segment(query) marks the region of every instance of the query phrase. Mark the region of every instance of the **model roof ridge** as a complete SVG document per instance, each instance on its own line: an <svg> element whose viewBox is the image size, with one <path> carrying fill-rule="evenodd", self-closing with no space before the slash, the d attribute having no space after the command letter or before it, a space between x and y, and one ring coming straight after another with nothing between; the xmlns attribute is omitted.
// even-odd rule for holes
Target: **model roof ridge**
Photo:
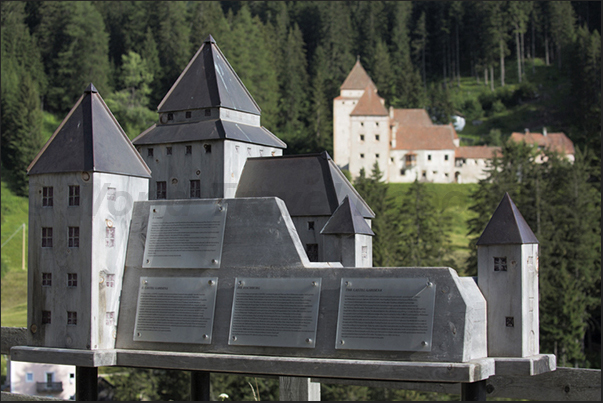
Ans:
<svg viewBox="0 0 603 403"><path fill-rule="evenodd" d="M476 244L477 246L490 245L513 244L539 244L538 240L507 192L506 192Z"/></svg>
<svg viewBox="0 0 603 403"><path fill-rule="evenodd" d="M342 90L364 90L368 86L375 90L377 89L376 86L361 64L358 57L355 64L340 88Z"/></svg>
<svg viewBox="0 0 603 403"><path fill-rule="evenodd" d="M374 236L374 233L355 205L350 199L347 194L333 214L329 219L320 232L320 234L328 235L331 234L362 234Z"/></svg>
<svg viewBox="0 0 603 403"><path fill-rule="evenodd" d="M217 45L215 40L210 34L191 59L186 67L160 103L157 109L159 113L220 107L258 115L262 114L260 108Z"/></svg>
<svg viewBox="0 0 603 403"><path fill-rule="evenodd" d="M81 172L89 171L145 177L150 177L151 171L134 147L132 143L92 83L90 83L50 138L38 153L27 169L28 175L52 173Z"/></svg>

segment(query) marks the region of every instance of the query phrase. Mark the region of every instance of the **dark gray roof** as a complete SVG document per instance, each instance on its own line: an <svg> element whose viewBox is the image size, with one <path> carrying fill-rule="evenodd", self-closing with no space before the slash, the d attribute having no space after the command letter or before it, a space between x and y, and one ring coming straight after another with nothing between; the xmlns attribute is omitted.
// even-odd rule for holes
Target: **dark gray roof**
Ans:
<svg viewBox="0 0 603 403"><path fill-rule="evenodd" d="M332 216L347 195L364 218L374 218L374 213L349 182L327 153L318 154L312 154L276 157L248 158L240 178L239 184L235 197L279 197L285 202L291 216Z"/></svg>
<svg viewBox="0 0 603 403"><path fill-rule="evenodd" d="M28 169L28 175L40 174L90 171L111 173L143 177L150 177L151 172L122 129L97 91L91 83L63 121L30 165Z"/></svg>
<svg viewBox="0 0 603 403"><path fill-rule="evenodd" d="M510 197L508 193L506 193L492 216L484 231L477 242L477 245L525 244L539 243L536 237Z"/></svg>
<svg viewBox="0 0 603 403"><path fill-rule="evenodd" d="M280 148L286 148L286 144L264 127L253 126L227 121L216 119L185 123L178 124L156 125L152 126L132 141L135 145L160 144L184 142L210 140L227 139Z"/></svg>
<svg viewBox="0 0 603 403"><path fill-rule="evenodd" d="M364 234L374 236L374 233L348 196L346 196L343 201L324 226L320 233L324 235L335 234Z"/></svg>
<svg viewBox="0 0 603 403"><path fill-rule="evenodd" d="M259 107L217 46L214 39L210 35L204 42L157 108L160 113L213 107L223 107L239 111L260 115Z"/></svg>

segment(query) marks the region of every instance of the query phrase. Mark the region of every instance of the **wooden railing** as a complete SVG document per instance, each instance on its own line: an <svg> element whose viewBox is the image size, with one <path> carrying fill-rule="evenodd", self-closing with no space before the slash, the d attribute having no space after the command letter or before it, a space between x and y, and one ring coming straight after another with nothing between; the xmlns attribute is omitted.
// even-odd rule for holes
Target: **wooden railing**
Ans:
<svg viewBox="0 0 603 403"><path fill-rule="evenodd" d="M519 377L494 375L487 379L487 397L499 397L517 399L552 401L601 401L601 370L558 367L555 371L529 377ZM321 383L365 386L453 394L461 394L461 384L457 383L370 381L352 379L312 378L311 381ZM1 336L1 354L10 355L11 346L27 346L27 328L16 328L2 327ZM14 394L2 392L2 400L13 400ZM85 391L78 391L82 395L90 395Z"/></svg>

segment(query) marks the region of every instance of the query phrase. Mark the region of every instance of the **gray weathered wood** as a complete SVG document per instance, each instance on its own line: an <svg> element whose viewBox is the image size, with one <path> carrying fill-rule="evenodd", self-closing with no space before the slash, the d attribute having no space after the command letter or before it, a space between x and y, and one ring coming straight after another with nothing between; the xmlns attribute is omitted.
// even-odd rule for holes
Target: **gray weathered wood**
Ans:
<svg viewBox="0 0 603 403"><path fill-rule="evenodd" d="M22 327L16 328L3 326L1 329L1 346L0 353L6 355L10 354L10 348L14 346L24 346L29 344L28 334L27 329Z"/></svg>
<svg viewBox="0 0 603 403"><path fill-rule="evenodd" d="M10 355L13 361L35 362L65 365L74 365L77 367L91 367L112 366L116 365L117 360L115 350L85 350L65 349L36 347L16 346L11 349ZM151 362L148 367L152 367Z"/></svg>
<svg viewBox="0 0 603 403"><path fill-rule="evenodd" d="M300 377L279 377L279 401L321 401L320 392L320 384L318 383L312 382L310 378Z"/></svg>

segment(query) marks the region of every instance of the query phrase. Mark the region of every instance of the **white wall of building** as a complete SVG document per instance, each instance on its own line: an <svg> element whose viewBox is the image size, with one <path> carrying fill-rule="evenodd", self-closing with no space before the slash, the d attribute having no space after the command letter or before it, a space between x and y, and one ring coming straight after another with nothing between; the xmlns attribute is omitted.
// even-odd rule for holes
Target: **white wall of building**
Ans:
<svg viewBox="0 0 603 403"><path fill-rule="evenodd" d="M67 400L75 395L75 366L33 363L14 361L8 361L10 366L9 371L11 393L50 397L58 398ZM55 384L48 385L49 376ZM38 389L48 389L45 391L38 392ZM62 388L62 391L52 391L54 390ZM57 383L61 383L60 388Z"/></svg>

